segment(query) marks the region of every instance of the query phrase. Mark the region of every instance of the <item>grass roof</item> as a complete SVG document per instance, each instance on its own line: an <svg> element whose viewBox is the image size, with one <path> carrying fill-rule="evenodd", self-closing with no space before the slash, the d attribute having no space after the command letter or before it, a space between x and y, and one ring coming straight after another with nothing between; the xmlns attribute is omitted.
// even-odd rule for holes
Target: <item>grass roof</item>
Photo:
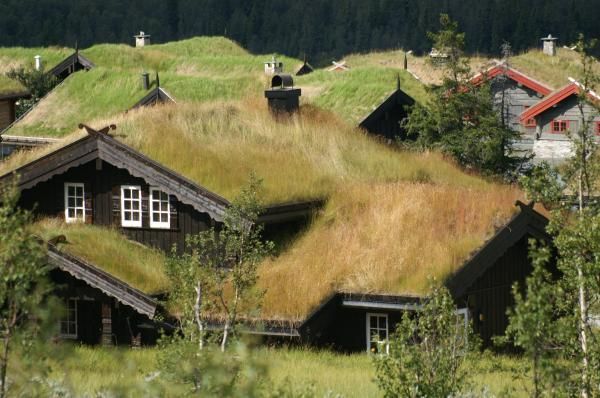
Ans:
<svg viewBox="0 0 600 398"><path fill-rule="evenodd" d="M166 257L162 252L129 240L116 229L83 224L67 224L57 219L44 219L35 223L33 227L35 233L41 236L44 240L48 240L58 235L65 235L67 243L60 244L58 249L63 250L88 262L147 294L153 294L165 292L169 287L169 282L164 270Z"/></svg>
<svg viewBox="0 0 600 398"><path fill-rule="evenodd" d="M19 82L13 79L11 79L3 75L0 75L0 96L10 94L17 93L21 93L27 91L25 87Z"/></svg>
<svg viewBox="0 0 600 398"><path fill-rule="evenodd" d="M270 59L271 55L252 55L231 40L221 37L199 37L181 41L138 48L121 44L102 44L80 51L97 66L89 71L74 74L58 87L31 112L11 129L10 134L21 135L61 137L69 133L81 122L89 122L94 119L114 116L127 110L147 93L142 89L140 74L144 71L149 72L154 82L155 72L159 72L161 86L180 103L240 99L251 97L264 101L263 91L269 84L269 77L264 75L263 62ZM399 72L403 89L417 100L422 100L426 94L418 81L404 71L378 66L366 65L341 74L318 70L312 74L295 78L295 84L303 89L302 102L314 104L337 113L348 122L356 124L385 99L396 88L396 76ZM41 53L47 67L51 67L73 51L68 49L49 49L43 52L38 49L0 48L0 60L19 65L33 60L34 54ZM293 73L303 64L299 60L287 57L277 57L284 63L285 73Z"/></svg>
<svg viewBox="0 0 600 398"><path fill-rule="evenodd" d="M141 109L115 119L96 121L94 125L101 126L108 122L116 122L118 139L224 197L233 199L252 171L264 180L264 200L269 203L318 198L329 198L327 205L301 237L293 242L277 257L266 261L260 268L260 285L266 289L264 315L276 318L301 319L330 294L337 290L401 294L426 292L429 276L441 280L462 265L472 251L480 248L499 226L507 222L515 210L514 200L523 196L516 188L487 181L475 175L469 175L437 153L416 153L396 150L351 127L332 114L312 106L303 107L300 114L287 121L276 121L271 117L262 101L205 104L166 105ZM49 150L38 149L0 163L0 174ZM80 132L68 137L73 140L85 133ZM86 250L96 251L95 244Z"/></svg>

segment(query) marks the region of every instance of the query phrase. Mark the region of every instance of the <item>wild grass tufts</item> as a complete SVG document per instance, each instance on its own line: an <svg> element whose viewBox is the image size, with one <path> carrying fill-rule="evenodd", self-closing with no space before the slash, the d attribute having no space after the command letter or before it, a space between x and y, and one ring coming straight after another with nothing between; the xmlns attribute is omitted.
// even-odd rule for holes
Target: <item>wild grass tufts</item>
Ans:
<svg viewBox="0 0 600 398"><path fill-rule="evenodd" d="M59 249L81 258L102 269L143 292L151 294L166 292L170 285L164 271L166 256L161 252L129 240L116 229L106 228L78 223L72 224L67 224L57 219L43 219L34 224L34 231L46 240L50 239L58 235L64 235L68 242L59 244Z"/></svg>

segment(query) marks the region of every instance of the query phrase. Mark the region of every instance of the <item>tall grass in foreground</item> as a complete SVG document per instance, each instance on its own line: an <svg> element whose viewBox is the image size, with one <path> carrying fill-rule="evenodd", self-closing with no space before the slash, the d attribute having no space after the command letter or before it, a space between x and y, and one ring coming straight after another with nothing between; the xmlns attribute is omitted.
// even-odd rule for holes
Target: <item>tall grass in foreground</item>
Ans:
<svg viewBox="0 0 600 398"><path fill-rule="evenodd" d="M55 356L53 351L49 352L50 380L66 386L76 396L95 396L102 391L121 391L126 387L130 397L154 396L147 391L162 391L162 396L177 397L189 392L186 388L166 380L157 372L158 368L157 359L158 351L155 347L138 350L94 348L78 346ZM381 393L374 382L374 370L371 358L363 353L349 355L326 351L313 350L302 348L265 348L257 348L254 352L255 358L267 364L268 372L264 380L266 392L272 386L291 385L300 390L311 388L315 397L337 396L346 397L380 397ZM527 377L528 372L522 358L516 357L489 355L483 355L477 361L468 364L476 393L486 389L494 396L503 397L526 397ZM19 360L12 361L15 371L20 368Z"/></svg>
<svg viewBox="0 0 600 398"><path fill-rule="evenodd" d="M67 224L57 219L44 219L33 225L34 231L46 240L50 239L58 235L65 235L67 243L60 244L59 248L73 255L78 256L138 289L150 294L165 292L169 287L169 282L164 271L166 256L161 252L129 240L116 229L95 226L77 223Z"/></svg>

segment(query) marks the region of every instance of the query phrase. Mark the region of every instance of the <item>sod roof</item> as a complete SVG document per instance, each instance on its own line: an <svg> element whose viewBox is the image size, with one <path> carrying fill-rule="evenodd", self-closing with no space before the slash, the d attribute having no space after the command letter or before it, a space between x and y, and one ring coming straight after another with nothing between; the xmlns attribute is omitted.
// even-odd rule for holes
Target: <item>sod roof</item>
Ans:
<svg viewBox="0 0 600 398"><path fill-rule="evenodd" d="M494 183L466 173L437 153L415 153L396 150L349 126L334 115L310 106L304 107L300 115L285 121L275 121L262 101L205 104L161 105L151 108L145 108L96 123L97 128L110 121L117 123L116 138L177 172L228 199L233 199L252 171L264 180L263 198L267 204L305 199L328 198L324 209L301 236L288 244L281 254L264 262L260 268L260 285L266 289L263 312L266 317L300 320L334 291L345 291L369 293L416 294L426 292L429 278L434 276L440 281L454 271L502 225L516 212L514 201L523 196L515 187ZM52 225L52 233L65 233L69 241L82 243L71 245L74 252L100 267L110 259L99 253L96 245L86 247L85 242L122 240L118 232L97 227ZM47 148L20 154L0 164L0 175L51 150ZM140 266L135 255L127 254L127 266L114 266L106 270L128 282L124 269ZM156 286L141 288L141 282L130 282L144 291L157 290ZM71 141L86 133L76 132L64 142ZM105 254L115 251L108 242ZM84 237L84 233L105 235ZM136 275L145 275L141 272L127 270Z"/></svg>
<svg viewBox="0 0 600 398"><path fill-rule="evenodd" d="M2 97L13 94L19 94L23 93L27 91L25 87L19 82L13 79L11 79L3 75L0 75L0 97Z"/></svg>
<svg viewBox="0 0 600 398"><path fill-rule="evenodd" d="M140 74L145 71L150 73L151 81L155 81L155 72L159 72L160 83L178 103L239 99L251 97L263 99L263 90L269 85L269 79L264 74L263 63L271 55L252 55L232 41L221 37L198 37L187 40L138 48L125 45L103 44L80 50L82 54L96 65L92 70L73 74L60 85L31 112L11 129L10 135L19 135L59 137L70 133L79 123L117 115L128 110L147 94L142 88ZM320 69L311 74L294 78L296 86L303 88L302 103L312 103L336 112L346 120L354 124L363 118L395 89L396 74L400 73L404 91L421 100L425 95L425 91L415 79L405 72L390 68L366 67L355 68L348 74L333 74ZM33 61L34 54L41 53L48 69L73 52L68 49L49 49L44 52L37 49L0 48L0 60L4 60L9 65L23 65ZM288 57L279 57L288 73L293 73L302 62Z"/></svg>
<svg viewBox="0 0 600 398"><path fill-rule="evenodd" d="M33 231L43 239L47 241L59 235L64 235L67 242L58 244L59 249L80 258L117 278L135 288L147 294L162 293L169 290L169 282L164 270L166 257L162 252L152 249L133 241L129 240L116 229L82 224L66 224L61 220L48 218L37 221L33 226Z"/></svg>

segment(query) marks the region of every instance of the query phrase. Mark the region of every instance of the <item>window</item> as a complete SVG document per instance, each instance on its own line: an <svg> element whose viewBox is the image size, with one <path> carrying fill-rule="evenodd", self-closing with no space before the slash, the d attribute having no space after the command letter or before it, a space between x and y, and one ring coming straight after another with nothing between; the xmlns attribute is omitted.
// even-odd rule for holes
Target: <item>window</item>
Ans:
<svg viewBox="0 0 600 398"><path fill-rule="evenodd" d="M367 345L367 351L373 353L389 353L388 334L388 318L387 314L381 314L367 313L366 319Z"/></svg>
<svg viewBox="0 0 600 398"><path fill-rule="evenodd" d="M72 339L76 339L78 335L77 332L77 299L73 298L66 299L66 311L64 317L60 321L60 337Z"/></svg>
<svg viewBox="0 0 600 398"><path fill-rule="evenodd" d="M536 127L536 122L535 118L530 118L525 121L525 127ZM529 105L525 105L523 111L524 112L531 107Z"/></svg>
<svg viewBox="0 0 600 398"><path fill-rule="evenodd" d="M65 221L68 223L80 221L81 222L85 222L85 214L84 191L84 184L80 183L64 183L65 209Z"/></svg>
<svg viewBox="0 0 600 398"><path fill-rule="evenodd" d="M150 204L150 228L170 228L170 212L169 195L166 193L161 191L157 188L150 188L150 196L149 200Z"/></svg>
<svg viewBox="0 0 600 398"><path fill-rule="evenodd" d="M569 121L565 120L553 120L552 123L552 130L551 128L552 133L563 133L569 130Z"/></svg>
<svg viewBox="0 0 600 398"><path fill-rule="evenodd" d="M141 204L142 204L141 195L141 186L121 186L121 225L125 227L141 227L142 223Z"/></svg>

